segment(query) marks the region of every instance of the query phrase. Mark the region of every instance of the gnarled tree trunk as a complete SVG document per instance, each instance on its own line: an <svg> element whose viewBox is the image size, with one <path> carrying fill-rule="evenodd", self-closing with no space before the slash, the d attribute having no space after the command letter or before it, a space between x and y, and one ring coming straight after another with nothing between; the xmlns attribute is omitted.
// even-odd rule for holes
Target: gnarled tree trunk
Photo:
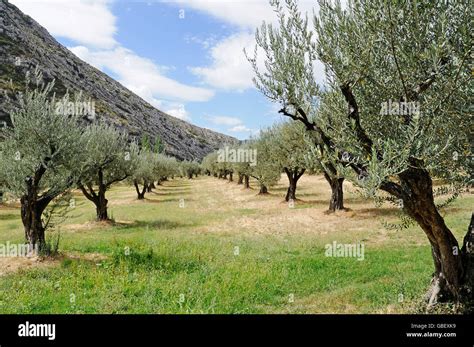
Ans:
<svg viewBox="0 0 474 347"><path fill-rule="evenodd" d="M134 180L134 185L136 189L137 195L137 199L139 200L143 200L145 197L146 189L147 185L146 181L142 190L140 190L137 180Z"/></svg>
<svg viewBox="0 0 474 347"><path fill-rule="evenodd" d="M430 289L427 296L429 307L438 302L449 301L469 301L473 299L473 293L474 273L472 260L474 255L472 242L474 241L473 228L473 217L462 248L460 250L457 240L445 223L435 204L432 188L432 181L428 172L424 169L411 168L400 174L400 185L404 189L400 192L404 209L420 226L428 238L431 247L435 270L433 276Z"/></svg>
<svg viewBox="0 0 474 347"><path fill-rule="evenodd" d="M461 293L461 301L465 302L474 301L474 213L471 213L471 219L470 224L467 232L463 240L463 246L461 252L464 273L461 279L462 286Z"/></svg>
<svg viewBox="0 0 474 347"><path fill-rule="evenodd" d="M259 194L268 194L268 190L266 186L262 184L260 184L260 187Z"/></svg>
<svg viewBox="0 0 474 347"><path fill-rule="evenodd" d="M107 188L105 184L104 183L103 174L102 170L99 170L99 189L97 202L96 204L97 220L101 221L105 221L108 220L108 216L107 207L108 201L105 196L105 195Z"/></svg>
<svg viewBox="0 0 474 347"><path fill-rule="evenodd" d="M334 178L325 172L324 176L330 185L331 189L331 196L329 206L329 210L330 212L334 212L338 210L342 210L344 209L343 198L343 186L344 178Z"/></svg>
<svg viewBox="0 0 474 347"><path fill-rule="evenodd" d="M29 252L40 251L44 249L45 245L45 229L41 217L44 210L45 206L44 207L27 194L21 197L21 217L24 228L26 242L28 243Z"/></svg>
<svg viewBox="0 0 474 347"><path fill-rule="evenodd" d="M300 170L302 171L297 170L299 169L291 170L284 168L284 170L287 175L289 181L289 185L285 199L285 201L294 200L296 199L296 193L297 183L298 181L304 173L305 169Z"/></svg>
<svg viewBox="0 0 474 347"><path fill-rule="evenodd" d="M103 172L99 168L97 177L98 179L98 192L96 193L91 183L87 184L86 187L83 184L79 183L79 187L86 198L92 202L93 202L96 208L96 219L99 221L105 221L109 219L108 216L107 206L108 202L105 195L106 195L107 187L104 181Z"/></svg>
<svg viewBox="0 0 474 347"><path fill-rule="evenodd" d="M107 205L108 201L105 197L106 196L103 196L96 205L96 210L97 220L100 221L105 221L109 220L108 215Z"/></svg>
<svg viewBox="0 0 474 347"><path fill-rule="evenodd" d="M243 175L239 173L238 175L238 179L237 184L239 185L243 184Z"/></svg>
<svg viewBox="0 0 474 347"><path fill-rule="evenodd" d="M51 194L46 193L41 197L38 196L38 183L45 171L45 167L41 167L35 174L35 178L29 177L26 181L27 191L21 198L21 217L24 228L26 242L28 243L29 252L38 251L43 251L45 248L45 227L42 220L42 215L47 206L59 193Z"/></svg>
<svg viewBox="0 0 474 347"><path fill-rule="evenodd" d="M244 185L245 189L250 189L249 178L249 176L248 175L244 175Z"/></svg>

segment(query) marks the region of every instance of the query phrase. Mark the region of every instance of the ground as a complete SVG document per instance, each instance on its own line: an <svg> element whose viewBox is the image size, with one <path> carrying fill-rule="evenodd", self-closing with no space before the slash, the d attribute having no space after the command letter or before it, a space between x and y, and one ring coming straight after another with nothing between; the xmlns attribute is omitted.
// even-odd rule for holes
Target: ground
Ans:
<svg viewBox="0 0 474 347"><path fill-rule="evenodd" d="M178 179L165 182L143 201L136 200L134 189L124 184L116 186L108 193L110 215L115 223L94 223L95 207L78 192L74 192L75 206L59 229L61 254L54 259L0 258L0 313L406 313L415 312L428 286L433 268L428 241L419 227L414 226L401 231L387 230L381 222L397 222L399 210L393 206L376 207L373 202L366 200L349 184L345 184L345 206L351 210L332 214L327 213L330 189L323 177L304 175L300 182L294 209L284 202L287 180L283 177L270 195L260 196L256 185L249 191L236 184L210 177L201 177L192 180ZM467 230L474 201L473 194L466 193L443 212L448 225L460 241ZM23 235L17 202L0 207L0 244L23 242ZM325 257L325 245L334 242L342 243L365 243L365 259Z"/></svg>

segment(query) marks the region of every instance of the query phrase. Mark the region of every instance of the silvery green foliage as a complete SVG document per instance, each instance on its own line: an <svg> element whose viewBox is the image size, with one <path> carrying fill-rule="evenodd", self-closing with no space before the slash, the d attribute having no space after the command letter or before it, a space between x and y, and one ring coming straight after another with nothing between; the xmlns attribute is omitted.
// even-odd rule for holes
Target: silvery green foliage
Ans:
<svg viewBox="0 0 474 347"><path fill-rule="evenodd" d="M185 160L180 163L179 164L179 172L181 176L185 176L191 178L195 175L199 174L200 172L200 164L196 161L189 161Z"/></svg>
<svg viewBox="0 0 474 347"><path fill-rule="evenodd" d="M218 153L216 152L212 152L203 158L201 165L202 169L209 172L212 176L213 175L218 173Z"/></svg>
<svg viewBox="0 0 474 347"><path fill-rule="evenodd" d="M309 167L307 158L311 151L313 145L305 140L306 130L303 124L299 122L290 121L274 125L267 130L273 138L273 147L270 153L270 159L280 167L285 168L291 171L306 169Z"/></svg>
<svg viewBox="0 0 474 347"><path fill-rule="evenodd" d="M275 139L269 130L262 130L258 138L249 142L249 147L257 149L257 162L255 166L249 166L250 170L250 176L254 178L262 185L268 188L276 184L279 180L283 169L278 162L275 162L272 158L275 145L274 144Z"/></svg>
<svg viewBox="0 0 474 347"><path fill-rule="evenodd" d="M0 177L4 178L1 182L3 190L18 198L26 194L27 190L26 180L30 178L34 179L39 178L38 187L38 198L47 197L53 198L63 193L78 179L83 170L83 159L84 135L78 116L65 116L55 112L56 101L68 102L70 96L66 94L61 100L51 97L52 83L33 89L28 88L20 98L20 107L10 115L14 127L1 130L4 140L0 142ZM38 174L44 170L40 179Z"/></svg>
<svg viewBox="0 0 474 347"><path fill-rule="evenodd" d="M314 172L322 170L332 179L342 178L343 175L334 168L326 153L327 139L323 137L319 129L324 130L325 125L317 122L316 115L320 102L321 90L316 81L315 70L316 52L314 35L310 29L307 16L303 16L298 9L297 2L293 0L285 0L285 7L280 0L272 0L271 3L278 16L278 25L264 23L256 32L256 45L253 57L247 56L255 72L254 82L257 88L270 100L279 104L282 108L279 112L295 120L301 120L310 131L303 136L305 140L312 149L306 157L306 166ZM259 54L265 60L265 70L260 70L257 63Z"/></svg>
<svg viewBox="0 0 474 347"><path fill-rule="evenodd" d="M317 35L313 35L306 18L301 15L294 0L286 0L286 9L277 1L271 1L279 17L278 28L264 24L256 34L257 46L264 50L266 63L264 71L258 71L256 55L250 60L256 72L255 84L267 97L283 105L286 115L294 119L307 119L306 124L315 124L314 138L317 145L312 152L315 158L320 157L322 166L331 163L343 175L362 187L367 195L374 196L382 182L397 181L395 177L415 163L437 177L442 178L451 183L472 181L472 155L469 138L470 112L469 96L472 89L472 73L468 64L472 50L472 41L469 30L470 10L468 1L449 2L413 1L383 2L362 0L350 1L344 9L339 2L319 1L320 12L313 17L314 30ZM321 89L315 84L313 67L316 59L322 61L325 67L328 83ZM417 106L407 112L383 112L383 104L391 101L413 103ZM350 105L346 96L354 98L356 104ZM361 130L370 141L361 141Z"/></svg>
<svg viewBox="0 0 474 347"><path fill-rule="evenodd" d="M232 170L238 174L243 175L250 176L251 170L252 169L251 162L248 160L241 160L234 163L232 163ZM236 147L236 150L241 152L244 153L252 153L250 152L256 153L254 160L255 158L258 164L258 152L255 152L255 148L252 147L250 143L245 142Z"/></svg>
<svg viewBox="0 0 474 347"><path fill-rule="evenodd" d="M286 12L279 0L270 0L278 16L278 27L265 22L255 31L256 45L253 57L247 56L254 69L256 75L253 80L257 88L269 99L280 104L297 117L296 109L300 108L310 116L314 113L317 102L316 98L319 93L319 88L315 80L314 71L315 50L311 48L313 44L313 36L308 27L308 19L299 12L295 1L291 0L286 1L287 8ZM259 49L263 50L265 61L265 70L261 72L257 65L257 54Z"/></svg>
<svg viewBox="0 0 474 347"><path fill-rule="evenodd" d="M149 184L155 180L156 174L155 170L157 163L158 159L157 154L150 151L151 150L144 149L135 152L136 167L133 173L129 178L132 183L136 181L139 184L144 185Z"/></svg>
<svg viewBox="0 0 474 347"><path fill-rule="evenodd" d="M99 184L98 179L98 172L100 171L103 177L102 182L107 188L114 183L121 181L132 175L138 165L137 158L138 146L134 143L129 145L127 135L118 131L112 126L100 123L89 125L84 134L86 142L83 151L85 158L83 164L87 170L85 171L80 180L81 185L94 185Z"/></svg>
<svg viewBox="0 0 474 347"><path fill-rule="evenodd" d="M170 176L174 176L174 175L178 174L179 166L178 162L177 162L176 158L167 156L163 154L160 153L156 154L156 159L154 171L155 176L158 181L160 181Z"/></svg>
<svg viewBox="0 0 474 347"><path fill-rule="evenodd" d="M415 161L433 175L449 182L467 182L469 175L472 155L468 137L469 125L472 121L469 98L472 92L472 72L468 62L473 51L469 27L470 15L469 1L452 2L410 1L388 2L364 1L351 1L345 11L339 3L320 2L320 11L314 22L318 38L315 45L318 56L326 66L330 83L327 94L322 100L320 121L335 143L335 148L347 149L352 160L367 168L367 175L355 181L364 187L367 193L374 194L382 181L390 180L408 168ZM357 124L346 115L353 111L341 94L341 87L348 87L357 102L361 126L373 142L369 152L358 136ZM409 112L384 112L383 103L389 101L415 102L420 106Z"/></svg>
<svg viewBox="0 0 474 347"><path fill-rule="evenodd" d="M221 158L221 154L220 156L218 151L218 153L216 165L217 172L222 175L225 175L231 172L233 172L233 163L229 160L227 160L231 158ZM227 145L225 145L224 148L227 146L227 148L231 149L235 149L235 147L231 147Z"/></svg>

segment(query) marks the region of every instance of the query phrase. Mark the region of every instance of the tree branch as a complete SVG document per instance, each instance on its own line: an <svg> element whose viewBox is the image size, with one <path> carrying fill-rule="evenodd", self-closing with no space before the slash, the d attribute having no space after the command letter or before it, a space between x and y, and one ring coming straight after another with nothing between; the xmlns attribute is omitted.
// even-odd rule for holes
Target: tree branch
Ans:
<svg viewBox="0 0 474 347"><path fill-rule="evenodd" d="M340 86L340 89L349 107L349 111L348 115L349 119L353 120L355 125L355 129L357 138L358 138L367 154L370 155L372 154L372 150L373 142L368 136L365 131L362 127L360 121L359 108L351 87L349 82Z"/></svg>

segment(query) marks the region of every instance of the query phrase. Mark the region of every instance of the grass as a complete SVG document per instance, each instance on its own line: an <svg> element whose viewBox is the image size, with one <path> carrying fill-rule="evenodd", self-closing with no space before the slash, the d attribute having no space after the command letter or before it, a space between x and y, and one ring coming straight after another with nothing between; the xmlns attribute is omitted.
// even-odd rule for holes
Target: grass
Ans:
<svg viewBox="0 0 474 347"><path fill-rule="evenodd" d="M0 313L392 313L412 312L428 286L433 266L427 239L417 226L400 232L384 230L381 220L396 221L397 210L389 207L378 209L355 193L348 184L345 188L346 205L351 211L325 215L329 192L321 176L303 177L298 191L300 200L292 210L283 201L285 179L267 196L257 196L258 190L243 190L239 185L207 177L194 180L172 180L159 187L143 201L136 201L132 187L116 186L109 192L110 212L116 223L106 224L94 222L94 207L79 194L75 194L76 207L62 228L60 248L64 256L45 265L37 262L28 267L21 266L0 276ZM460 240L468 225L473 198L467 193L446 210L446 222ZM22 241L22 229L17 206L0 207L0 243ZM334 241L345 243L365 242L365 259L326 257L324 245ZM184 208L179 207L180 198L185 200Z"/></svg>

